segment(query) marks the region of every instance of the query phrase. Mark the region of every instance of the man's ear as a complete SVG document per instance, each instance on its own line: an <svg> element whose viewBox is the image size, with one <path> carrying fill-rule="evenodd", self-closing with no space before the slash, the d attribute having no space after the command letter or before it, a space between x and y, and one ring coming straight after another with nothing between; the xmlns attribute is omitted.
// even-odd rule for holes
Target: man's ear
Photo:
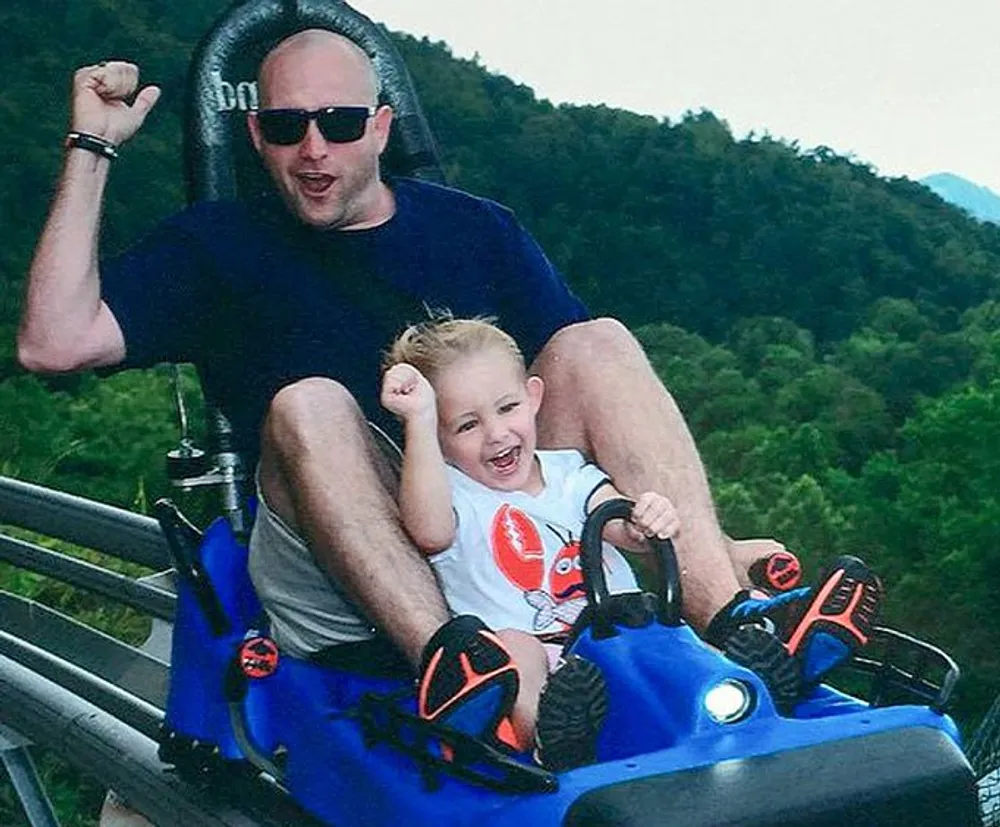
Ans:
<svg viewBox="0 0 1000 827"><path fill-rule="evenodd" d="M260 129L256 114L253 110L247 113L247 127L253 144L259 155L261 152L262 138L260 133Z"/></svg>
<svg viewBox="0 0 1000 827"><path fill-rule="evenodd" d="M378 143L379 155L384 151L388 143L394 113L392 109L389 105L379 105L373 118L373 129Z"/></svg>
<svg viewBox="0 0 1000 827"><path fill-rule="evenodd" d="M527 378L526 383L526 390L532 414L537 414L541 406L544 394L544 383L541 377L533 375Z"/></svg>

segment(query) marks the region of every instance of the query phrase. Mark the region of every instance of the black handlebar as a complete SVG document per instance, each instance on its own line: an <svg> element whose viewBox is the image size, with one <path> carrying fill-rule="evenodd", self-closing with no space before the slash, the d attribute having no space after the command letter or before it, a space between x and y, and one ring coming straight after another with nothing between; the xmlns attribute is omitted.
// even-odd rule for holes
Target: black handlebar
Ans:
<svg viewBox="0 0 1000 827"><path fill-rule="evenodd" d="M580 546L580 558L582 575L588 603L594 613L594 618L597 622L607 610L609 596L603 565L602 539L603 531L607 523L615 519L629 519L635 502L625 498L616 498L602 503L588 516L583 529ZM648 542L659 557L661 572L660 606L658 612L658 618L662 624L674 626L681 624L681 592L680 573L673 544L669 539L651 538Z"/></svg>
<svg viewBox="0 0 1000 827"><path fill-rule="evenodd" d="M230 631L230 622L200 558L199 549L203 534L188 521L173 502L162 497L154 505L154 512L162 530L175 568L180 578L188 584L214 635L220 637Z"/></svg>

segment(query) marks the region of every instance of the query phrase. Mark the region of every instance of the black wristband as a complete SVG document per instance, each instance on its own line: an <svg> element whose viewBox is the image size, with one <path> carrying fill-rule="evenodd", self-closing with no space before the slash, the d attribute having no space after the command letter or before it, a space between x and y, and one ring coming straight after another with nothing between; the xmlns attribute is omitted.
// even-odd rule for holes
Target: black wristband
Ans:
<svg viewBox="0 0 1000 827"><path fill-rule="evenodd" d="M79 148L109 159L114 159L118 157L117 146L104 138L84 132L71 131L66 135L65 144L66 148Z"/></svg>

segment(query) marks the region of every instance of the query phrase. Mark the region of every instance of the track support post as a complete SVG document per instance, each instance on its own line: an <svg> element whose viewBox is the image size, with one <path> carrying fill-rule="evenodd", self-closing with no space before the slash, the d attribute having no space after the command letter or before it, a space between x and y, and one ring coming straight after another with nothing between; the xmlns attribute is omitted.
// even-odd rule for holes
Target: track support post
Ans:
<svg viewBox="0 0 1000 827"><path fill-rule="evenodd" d="M57 819L29 751L30 741L12 730L0 724L0 756L31 827L60 827Z"/></svg>

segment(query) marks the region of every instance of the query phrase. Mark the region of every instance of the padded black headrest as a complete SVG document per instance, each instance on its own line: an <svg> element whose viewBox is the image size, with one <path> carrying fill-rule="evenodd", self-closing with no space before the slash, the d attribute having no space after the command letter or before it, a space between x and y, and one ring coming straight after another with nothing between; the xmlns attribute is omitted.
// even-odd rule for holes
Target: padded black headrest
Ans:
<svg viewBox="0 0 1000 827"><path fill-rule="evenodd" d="M246 111L257 107L256 76L261 59L281 40L303 29L320 28L340 33L358 44L372 59L382 83L382 100L394 108L395 117L389 144L381 162L386 174L405 174L437 180L443 179L436 148L405 65L384 29L340 0L241 0L231 6L199 44L192 59L188 83L185 119L184 153L189 200L218 200L245 197L268 186L266 175L251 145L246 128Z"/></svg>

